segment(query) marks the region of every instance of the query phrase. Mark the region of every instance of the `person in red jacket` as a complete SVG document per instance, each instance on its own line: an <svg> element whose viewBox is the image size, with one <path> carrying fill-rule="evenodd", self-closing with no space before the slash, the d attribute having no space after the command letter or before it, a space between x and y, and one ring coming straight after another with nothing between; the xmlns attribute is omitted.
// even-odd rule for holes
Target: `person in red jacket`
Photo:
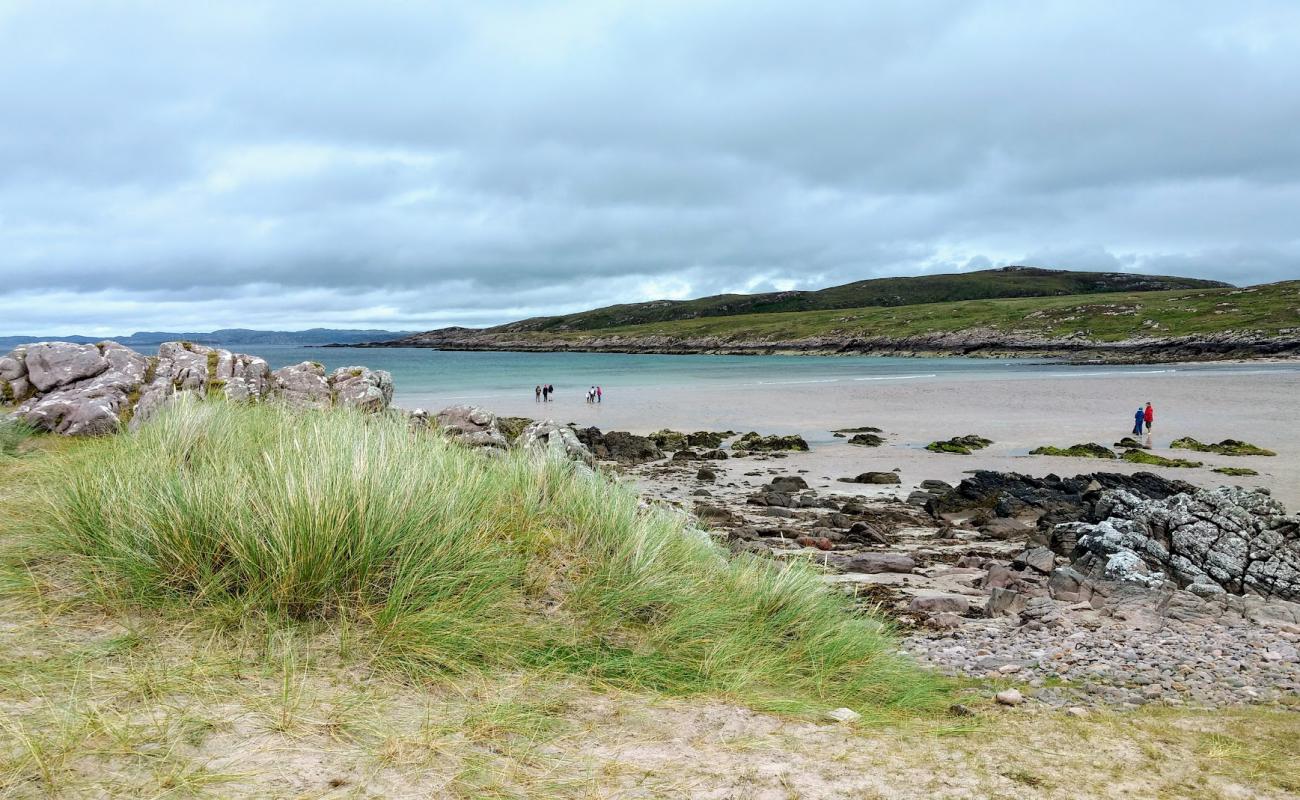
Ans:
<svg viewBox="0 0 1300 800"><path fill-rule="evenodd" d="M1146 402L1144 416L1147 434L1150 434L1153 425L1154 417L1154 409L1150 401Z"/></svg>

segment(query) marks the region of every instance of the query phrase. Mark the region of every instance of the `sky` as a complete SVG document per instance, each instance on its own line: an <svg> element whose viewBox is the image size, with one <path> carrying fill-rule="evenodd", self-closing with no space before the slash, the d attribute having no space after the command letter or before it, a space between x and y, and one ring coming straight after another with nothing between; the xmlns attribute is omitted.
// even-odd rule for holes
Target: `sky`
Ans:
<svg viewBox="0 0 1300 800"><path fill-rule="evenodd" d="M0 0L0 334L119 334L139 330L340 327L421 330L449 325L477 326L622 302L832 285L871 277L953 272L1011 264L1185 275L1248 284L1300 278L1300 2L1068 2L1004 0L582 2L158 2Z"/></svg>

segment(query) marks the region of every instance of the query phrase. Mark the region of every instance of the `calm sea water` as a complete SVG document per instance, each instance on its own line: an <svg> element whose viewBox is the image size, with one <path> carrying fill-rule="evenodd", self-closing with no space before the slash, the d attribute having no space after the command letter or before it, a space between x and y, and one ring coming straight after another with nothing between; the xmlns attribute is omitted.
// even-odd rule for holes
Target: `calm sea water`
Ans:
<svg viewBox="0 0 1300 800"><path fill-rule="evenodd" d="M238 348L265 357L273 368L308 360L320 362L330 369L357 364L392 372L396 389L395 403L405 407L439 407L439 403L490 401L502 397L531 399L534 385L550 383L565 397L582 396L591 384L619 394L650 392L667 389L751 387L756 393L786 385L891 381L979 380L985 379L1098 377L1183 372L1235 373L1245 375L1272 372L1300 372L1295 364L1231 364L1079 367L1044 361L943 358L893 358L871 357L654 355L571 353L448 352L419 348L318 348L269 346Z"/></svg>

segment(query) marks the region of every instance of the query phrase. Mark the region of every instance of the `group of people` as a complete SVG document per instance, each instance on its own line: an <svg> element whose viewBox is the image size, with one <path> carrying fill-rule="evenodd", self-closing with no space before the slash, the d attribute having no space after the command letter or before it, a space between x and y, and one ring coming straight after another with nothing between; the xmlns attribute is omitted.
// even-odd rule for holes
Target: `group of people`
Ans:
<svg viewBox="0 0 1300 800"><path fill-rule="evenodd" d="M1150 435L1154 419L1154 409L1151 402L1146 402L1145 407L1139 406L1134 414L1134 427L1132 433L1135 436L1142 436L1144 426L1147 434Z"/></svg>
<svg viewBox="0 0 1300 800"><path fill-rule="evenodd" d="M553 385L546 384L535 386L535 400L538 402L550 402L555 391ZM591 386L586 395L586 403L598 403L602 402L603 396L603 389L599 386Z"/></svg>

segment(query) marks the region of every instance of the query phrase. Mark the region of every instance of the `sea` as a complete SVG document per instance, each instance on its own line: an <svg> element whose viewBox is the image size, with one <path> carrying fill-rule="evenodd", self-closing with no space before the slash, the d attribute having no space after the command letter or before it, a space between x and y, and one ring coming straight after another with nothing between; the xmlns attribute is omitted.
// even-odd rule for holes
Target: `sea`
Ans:
<svg viewBox="0 0 1300 800"><path fill-rule="evenodd" d="M856 382L910 382L1057 378L1067 382L1070 378L1198 373L1245 375L1300 371L1298 363L1231 363L1080 366L1049 359L923 358L849 356L752 356L438 351L424 348L334 348L266 345L236 348L265 358L273 368L313 360L330 369L358 365L390 371L395 385L394 403L402 407L434 409L458 403L490 403L503 398L532 400L534 386L550 383L562 397L582 397L590 386L599 385L607 395L720 388L778 392L781 386L852 384Z"/></svg>

